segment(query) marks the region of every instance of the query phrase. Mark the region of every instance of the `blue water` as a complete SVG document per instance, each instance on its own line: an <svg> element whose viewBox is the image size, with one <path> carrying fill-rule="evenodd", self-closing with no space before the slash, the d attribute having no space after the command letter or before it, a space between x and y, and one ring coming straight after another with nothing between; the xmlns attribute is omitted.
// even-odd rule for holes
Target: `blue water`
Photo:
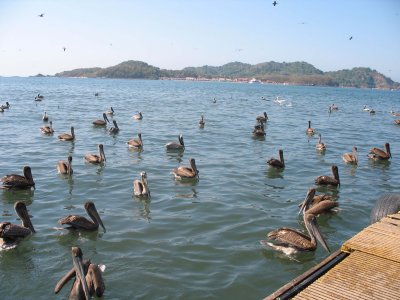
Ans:
<svg viewBox="0 0 400 300"><path fill-rule="evenodd" d="M72 246L81 246L85 258L107 266L103 276L106 284L105 299L260 299L322 260L327 254L322 247L311 253L301 253L291 258L260 245L268 232L282 226L305 229L298 215L298 204L319 175L330 175L331 164L338 164L342 184L338 189L320 188L316 191L339 195L340 211L336 214L318 217L319 226L331 249L336 250L343 242L368 225L370 212L375 200L384 193L399 192L400 170L399 166L400 126L394 124L390 109L400 111L400 92L374 90L208 82L43 78L0 78L0 104L10 102L11 108L0 114L0 176L12 173L20 174L24 165L30 165L36 185L36 191L0 191L0 221L19 223L13 209L14 202L21 200L27 204L37 233L26 239L14 250L0 252L0 287L2 299L53 299L54 288L59 279L72 267L70 251ZM57 221L68 214L85 214L82 203L94 200L107 230L89 233L60 230ZM172 169L188 163L190 157L195 158L200 177L198 181L177 182L171 173ZM115 111L114 118L121 129L118 135L110 136L105 128L94 128L90 122L100 118L111 105ZM133 180L138 179L141 171L147 171L151 200L142 200L133 196ZM383 148L385 142L390 142L393 158L387 163L377 163L367 159L368 150L373 147ZM265 111L269 117L265 139L254 139L251 134L256 117ZM83 157L87 153L96 153L98 143L103 143L107 160L104 167L86 164ZM71 179L56 173L57 160L66 160L68 154L72 154L74 174ZM279 148L284 150L286 168L281 173L269 168L265 161L272 157L277 157ZM317 136L308 137L305 133L309 120L327 145L325 155L315 151ZM166 153L164 146L168 141L177 141L179 133L183 135L186 147L183 153ZM359 148L359 166L345 165L340 156L354 146ZM44 110L48 113L55 129L54 136L43 136L40 131ZM135 137L141 133L144 145L142 152L129 150L126 142ZM69 131L70 126L75 126L76 142L58 142L57 135ZM377 114L370 115L362 110L364 104L374 108ZM68 284L56 298L67 298L70 288ZM131 118L138 111L143 112L143 120L138 121ZM206 120L204 130L197 126L202 114ZM42 102L35 102L34 98L39 92L46 97ZM328 114L328 106L333 103L340 108ZM281 104L274 102L277 96L285 101Z"/></svg>

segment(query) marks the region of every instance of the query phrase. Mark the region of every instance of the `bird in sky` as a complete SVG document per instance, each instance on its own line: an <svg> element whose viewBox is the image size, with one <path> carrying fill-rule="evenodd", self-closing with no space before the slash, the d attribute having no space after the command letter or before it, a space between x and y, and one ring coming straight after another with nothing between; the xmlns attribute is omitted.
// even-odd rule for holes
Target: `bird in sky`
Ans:
<svg viewBox="0 0 400 300"><path fill-rule="evenodd" d="M353 39L353 36L352 36L348 39L351 40Z"/></svg>
<svg viewBox="0 0 400 300"><path fill-rule="evenodd" d="M66 48L67 47L64 47L62 48L65 53Z"/></svg>
<svg viewBox="0 0 400 300"><path fill-rule="evenodd" d="M37 16L39 17L44 17L44 13L42 13Z"/></svg>
<svg viewBox="0 0 400 300"><path fill-rule="evenodd" d="M276 6L278 4L275 0L272 4L274 5L272 6Z"/></svg>

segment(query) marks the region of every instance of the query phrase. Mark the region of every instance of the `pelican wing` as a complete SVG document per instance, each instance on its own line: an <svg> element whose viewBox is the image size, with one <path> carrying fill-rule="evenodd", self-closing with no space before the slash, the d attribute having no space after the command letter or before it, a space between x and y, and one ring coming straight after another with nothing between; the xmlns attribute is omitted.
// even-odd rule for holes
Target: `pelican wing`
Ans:
<svg viewBox="0 0 400 300"><path fill-rule="evenodd" d="M97 163L101 162L101 157L99 155L95 154L86 154L85 156L85 160L91 163Z"/></svg>
<svg viewBox="0 0 400 300"><path fill-rule="evenodd" d="M68 134L69 133L65 133L60 135L59 134L58 139L66 141L73 140L73 139L72 135Z"/></svg>
<svg viewBox="0 0 400 300"><path fill-rule="evenodd" d="M182 178L192 178L196 176L196 173L191 169L193 168L187 167L181 167L183 166L176 168L172 171L175 176L175 177Z"/></svg>
<svg viewBox="0 0 400 300"><path fill-rule="evenodd" d="M283 165L281 161L277 159L273 158L270 159L266 162L270 165L274 167L281 168L283 167Z"/></svg>
<svg viewBox="0 0 400 300"><path fill-rule="evenodd" d="M139 140L133 139L131 141L130 139L127 143L129 147L141 147L142 145L142 144Z"/></svg>
<svg viewBox="0 0 400 300"><path fill-rule="evenodd" d="M33 184L28 181L24 176L13 174L9 175L7 175L0 179L0 182L3 182L3 188L29 188L33 186Z"/></svg>
<svg viewBox="0 0 400 300"><path fill-rule="evenodd" d="M344 153L342 157L345 162L348 163L357 163L357 160L355 156L351 153Z"/></svg>
<svg viewBox="0 0 400 300"><path fill-rule="evenodd" d="M67 215L69 216L63 218L58 221L60 225L68 225L76 229L92 230L98 228L98 226L89 220L82 216L71 215Z"/></svg>
<svg viewBox="0 0 400 300"><path fill-rule="evenodd" d="M315 204L305 212L308 214L311 214L316 215L327 212L334 208L338 206L340 204L336 201L324 200L320 202Z"/></svg>
<svg viewBox="0 0 400 300"><path fill-rule="evenodd" d="M0 223L0 238L11 239L16 240L14 239L23 238L31 234L32 233L30 229L25 227L7 222L2 222L4 223Z"/></svg>
<svg viewBox="0 0 400 300"><path fill-rule="evenodd" d="M139 180L135 180L134 183L134 194L137 196L139 196L143 194L144 188L143 183Z"/></svg>
<svg viewBox="0 0 400 300"><path fill-rule="evenodd" d="M174 142L170 142L165 145L165 146L167 149L168 150L178 150L183 149L183 147L180 143Z"/></svg>
<svg viewBox="0 0 400 300"><path fill-rule="evenodd" d="M311 241L310 237L299 231L291 228L283 227L278 229L277 229L268 233L268 238L293 247L303 250L310 250L314 248L315 250L315 246L311 243Z"/></svg>
<svg viewBox="0 0 400 300"><path fill-rule="evenodd" d="M382 150L378 148L372 148L370 151L370 153L375 157L373 158L377 158L386 159L390 157L389 154Z"/></svg>
<svg viewBox="0 0 400 300"><path fill-rule="evenodd" d="M335 178L328 176L322 175L324 176L320 176L315 179L315 184L320 185L337 185L340 183Z"/></svg>

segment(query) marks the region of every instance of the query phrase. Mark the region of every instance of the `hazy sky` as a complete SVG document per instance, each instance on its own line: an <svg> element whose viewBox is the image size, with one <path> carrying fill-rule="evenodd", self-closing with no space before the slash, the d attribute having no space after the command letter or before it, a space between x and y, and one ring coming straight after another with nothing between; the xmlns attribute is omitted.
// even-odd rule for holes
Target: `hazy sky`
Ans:
<svg viewBox="0 0 400 300"><path fill-rule="evenodd" d="M368 67L374 69L400 83L400 0L277 0L278 4L274 7L271 0L142 0L138 1L108 0L0 0L0 76L25 76L39 73L51 75L62 71L85 67L108 67L127 60L139 60L160 68L171 69L181 69L188 66L201 66L206 65L219 66L229 62L236 61L253 64L270 61L283 62L305 61L324 71Z"/></svg>

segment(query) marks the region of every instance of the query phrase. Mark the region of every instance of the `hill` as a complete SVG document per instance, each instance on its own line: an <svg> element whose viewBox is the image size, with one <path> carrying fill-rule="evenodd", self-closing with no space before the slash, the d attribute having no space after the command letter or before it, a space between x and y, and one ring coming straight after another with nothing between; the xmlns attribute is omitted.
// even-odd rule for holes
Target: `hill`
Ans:
<svg viewBox="0 0 400 300"><path fill-rule="evenodd" d="M188 67L181 70L168 70L162 69L149 65L144 62L131 60L106 68L85 68L62 72L54 75L58 77L125 78L136 79L156 79L167 78L184 79L189 77L196 79L214 79L223 78L231 80L247 80L253 78L269 83L282 83L298 85L338 86L343 87L373 88L386 89L400 89L400 84L378 72L369 68L360 67L349 70L342 70L330 72L324 72L305 62L280 63L271 61L252 65L239 62L233 62L220 66L214 66Z"/></svg>

